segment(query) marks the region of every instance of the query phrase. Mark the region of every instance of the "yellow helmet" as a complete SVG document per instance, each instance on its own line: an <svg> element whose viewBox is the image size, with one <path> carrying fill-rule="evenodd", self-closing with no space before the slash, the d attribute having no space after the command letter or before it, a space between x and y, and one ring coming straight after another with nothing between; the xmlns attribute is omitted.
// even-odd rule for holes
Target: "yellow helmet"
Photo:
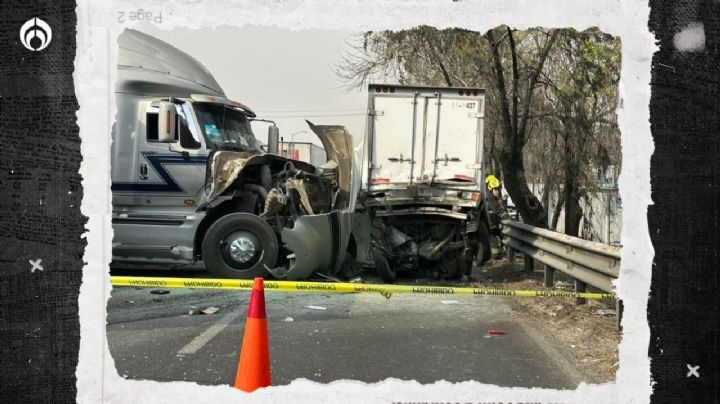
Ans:
<svg viewBox="0 0 720 404"><path fill-rule="evenodd" d="M502 185L499 179L493 175L488 175L485 181L489 190L496 189L494 188L498 188Z"/></svg>

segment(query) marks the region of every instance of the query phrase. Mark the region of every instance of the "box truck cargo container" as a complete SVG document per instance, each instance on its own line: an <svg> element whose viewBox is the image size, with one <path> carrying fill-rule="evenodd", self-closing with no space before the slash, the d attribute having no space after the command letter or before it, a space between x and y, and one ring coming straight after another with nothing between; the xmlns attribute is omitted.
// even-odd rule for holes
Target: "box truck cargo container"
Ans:
<svg viewBox="0 0 720 404"><path fill-rule="evenodd" d="M355 226L355 254L360 264L374 266L384 281L392 282L400 271L450 277L469 276L473 261L484 262L490 258L488 219L484 204L483 146L485 90L477 88L442 88L371 84L369 90L367 128L364 143L361 198L363 208Z"/></svg>

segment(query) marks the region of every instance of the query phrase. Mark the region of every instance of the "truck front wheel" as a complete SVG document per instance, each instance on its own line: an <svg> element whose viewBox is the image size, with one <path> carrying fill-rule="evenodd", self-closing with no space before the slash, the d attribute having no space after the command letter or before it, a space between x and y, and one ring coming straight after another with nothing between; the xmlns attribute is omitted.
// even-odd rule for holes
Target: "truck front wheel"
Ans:
<svg viewBox="0 0 720 404"><path fill-rule="evenodd" d="M205 235L202 246L203 260L207 269L215 276L228 278L251 279L255 277L266 277L269 273L265 267L272 268L276 263L278 255L278 242L272 227L258 216L246 213L233 213L222 217L212 224Z"/></svg>

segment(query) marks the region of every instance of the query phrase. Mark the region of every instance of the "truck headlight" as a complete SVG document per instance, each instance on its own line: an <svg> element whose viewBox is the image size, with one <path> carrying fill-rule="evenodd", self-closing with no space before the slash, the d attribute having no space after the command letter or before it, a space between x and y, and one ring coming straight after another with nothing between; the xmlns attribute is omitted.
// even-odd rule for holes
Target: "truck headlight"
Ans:
<svg viewBox="0 0 720 404"><path fill-rule="evenodd" d="M461 192L460 197L462 199L468 200L477 201L480 199L480 193L476 192L472 192L466 191L465 192Z"/></svg>

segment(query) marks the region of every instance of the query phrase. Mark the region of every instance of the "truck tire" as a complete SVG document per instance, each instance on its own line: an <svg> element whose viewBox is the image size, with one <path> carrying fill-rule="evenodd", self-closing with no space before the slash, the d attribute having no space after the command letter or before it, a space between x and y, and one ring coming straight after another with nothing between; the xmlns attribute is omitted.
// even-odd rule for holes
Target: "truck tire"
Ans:
<svg viewBox="0 0 720 404"><path fill-rule="evenodd" d="M245 213L233 213L222 217L212 224L205 235L202 245L203 260L207 269L215 276L227 278L250 279L257 277L266 277L269 273L265 266L272 268L276 263L278 255L278 240L271 226L256 215Z"/></svg>
<svg viewBox="0 0 720 404"><path fill-rule="evenodd" d="M392 269L384 253L377 250L374 250L373 257L376 270L381 279L386 283L393 283L396 278L396 271Z"/></svg>
<svg viewBox="0 0 720 404"><path fill-rule="evenodd" d="M490 234L485 222L481 221L480 220L477 232L478 240L478 251L476 256L477 258L477 264L480 265L490 260L491 259L491 255Z"/></svg>

